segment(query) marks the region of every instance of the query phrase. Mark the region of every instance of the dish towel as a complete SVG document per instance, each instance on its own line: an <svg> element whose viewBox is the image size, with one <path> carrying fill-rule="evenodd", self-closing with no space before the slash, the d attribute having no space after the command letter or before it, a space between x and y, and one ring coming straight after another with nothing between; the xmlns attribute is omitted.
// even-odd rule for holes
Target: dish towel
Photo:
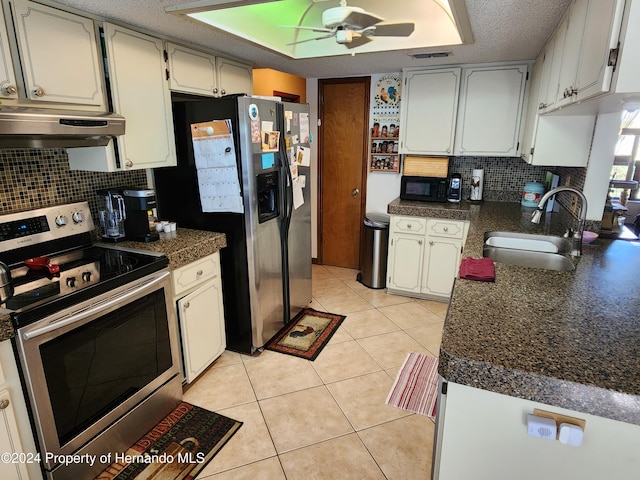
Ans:
<svg viewBox="0 0 640 480"><path fill-rule="evenodd" d="M479 281L491 282L495 281L495 269L494 264L491 258L478 258L466 257L461 262L459 272L460 278Z"/></svg>

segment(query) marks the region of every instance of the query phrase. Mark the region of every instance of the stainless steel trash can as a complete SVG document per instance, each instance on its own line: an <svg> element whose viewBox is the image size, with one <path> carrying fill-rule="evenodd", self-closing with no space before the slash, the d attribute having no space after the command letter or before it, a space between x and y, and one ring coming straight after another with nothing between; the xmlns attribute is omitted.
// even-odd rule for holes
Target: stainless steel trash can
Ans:
<svg viewBox="0 0 640 480"><path fill-rule="evenodd" d="M389 216L385 214L375 213L367 213L364 222L364 236L360 251L360 272L356 279L368 288L381 289L386 287L387 256L388 250L389 220Z"/></svg>

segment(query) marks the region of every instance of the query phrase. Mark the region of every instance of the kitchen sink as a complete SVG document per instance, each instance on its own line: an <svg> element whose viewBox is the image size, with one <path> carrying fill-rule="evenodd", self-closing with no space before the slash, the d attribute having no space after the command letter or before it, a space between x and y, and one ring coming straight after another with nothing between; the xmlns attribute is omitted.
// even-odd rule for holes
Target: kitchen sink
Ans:
<svg viewBox="0 0 640 480"><path fill-rule="evenodd" d="M568 254L571 250L571 242L569 239L557 236L547 235L529 234L514 232L493 231L491 232L486 232L484 236L484 242L485 246L540 252L559 254Z"/></svg>
<svg viewBox="0 0 640 480"><path fill-rule="evenodd" d="M574 270L575 266L568 255L571 251L571 241L566 238L556 236L493 231L485 233L484 238L483 256L488 257L497 262L534 268L567 271Z"/></svg>

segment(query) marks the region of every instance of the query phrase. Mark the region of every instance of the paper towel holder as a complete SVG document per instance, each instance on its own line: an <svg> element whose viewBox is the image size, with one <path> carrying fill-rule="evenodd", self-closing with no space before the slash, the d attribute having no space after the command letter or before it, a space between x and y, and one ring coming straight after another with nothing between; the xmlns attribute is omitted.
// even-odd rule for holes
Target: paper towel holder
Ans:
<svg viewBox="0 0 640 480"><path fill-rule="evenodd" d="M469 200L473 202L481 202L483 197L483 192L484 170L482 169L473 169L470 184L470 195Z"/></svg>

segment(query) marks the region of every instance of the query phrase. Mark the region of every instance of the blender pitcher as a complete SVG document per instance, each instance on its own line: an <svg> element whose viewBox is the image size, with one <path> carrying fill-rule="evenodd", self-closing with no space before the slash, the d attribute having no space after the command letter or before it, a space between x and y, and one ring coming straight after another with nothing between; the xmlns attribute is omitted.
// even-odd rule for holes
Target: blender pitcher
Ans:
<svg viewBox="0 0 640 480"><path fill-rule="evenodd" d="M100 190L97 194L104 196L104 201L105 209L99 211L99 219L103 232L102 239L115 242L124 239L125 235L124 224L126 217L126 213L124 199L119 193L111 190Z"/></svg>

